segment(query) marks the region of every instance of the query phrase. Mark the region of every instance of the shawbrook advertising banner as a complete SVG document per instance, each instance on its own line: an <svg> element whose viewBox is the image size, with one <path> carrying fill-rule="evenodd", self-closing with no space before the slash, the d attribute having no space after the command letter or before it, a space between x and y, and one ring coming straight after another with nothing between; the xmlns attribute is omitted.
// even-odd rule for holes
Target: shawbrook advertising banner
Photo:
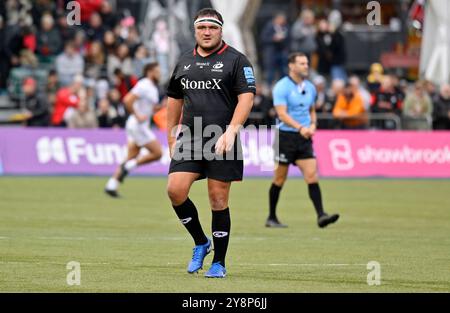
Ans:
<svg viewBox="0 0 450 313"><path fill-rule="evenodd" d="M391 177L406 178L411 177L434 178L450 178L450 132L350 131L318 131L314 138L314 148L321 177ZM111 129L105 130L76 130L62 129L0 128L0 174L7 175L110 175L126 156L126 133L122 130ZM274 168L272 142L276 133L272 130L243 130L241 134L244 162L244 177L271 177ZM132 173L139 175L167 175L170 159L165 132L155 131L156 136L163 146L164 155L160 161L142 167ZM299 170L294 167L290 169L290 176L301 176Z"/></svg>

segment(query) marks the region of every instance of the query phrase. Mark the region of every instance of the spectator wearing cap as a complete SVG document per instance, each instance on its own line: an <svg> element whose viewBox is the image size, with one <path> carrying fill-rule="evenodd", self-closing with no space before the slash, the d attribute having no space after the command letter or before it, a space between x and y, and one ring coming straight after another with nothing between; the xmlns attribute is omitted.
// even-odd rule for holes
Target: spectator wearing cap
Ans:
<svg viewBox="0 0 450 313"><path fill-rule="evenodd" d="M38 94L37 89L37 83L35 79L31 77L27 77L23 82L22 86L25 97L24 103L25 111L23 115L26 126L33 127L45 127L49 126L49 107L47 99L45 94Z"/></svg>
<svg viewBox="0 0 450 313"><path fill-rule="evenodd" d="M80 53L76 51L74 43L70 41L65 44L64 52L56 57L56 69L59 79L61 85L66 86L70 85L77 74L83 73L84 69L84 60Z"/></svg>
<svg viewBox="0 0 450 313"><path fill-rule="evenodd" d="M54 126L64 127L67 126L67 120L71 117L69 116L73 113L73 109L77 107L79 102L79 93L83 86L83 76L77 75L74 79L71 85L66 87L61 88L57 93L55 103L51 120L51 124Z"/></svg>
<svg viewBox="0 0 450 313"><path fill-rule="evenodd" d="M354 91L352 86L347 82L342 92L338 96L337 100L333 109L333 114L334 118L340 121L340 125L342 129L363 129L367 127L367 120L368 122L366 111L362 97L358 91Z"/></svg>

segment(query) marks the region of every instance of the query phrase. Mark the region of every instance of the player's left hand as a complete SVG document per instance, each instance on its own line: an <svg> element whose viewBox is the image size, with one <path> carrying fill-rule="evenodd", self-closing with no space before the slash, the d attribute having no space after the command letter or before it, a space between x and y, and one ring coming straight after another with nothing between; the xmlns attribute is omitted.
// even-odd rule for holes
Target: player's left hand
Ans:
<svg viewBox="0 0 450 313"><path fill-rule="evenodd" d="M226 131L218 140L215 146L215 153L219 155L227 152L231 151L234 145L235 139L236 137L236 133L230 126Z"/></svg>

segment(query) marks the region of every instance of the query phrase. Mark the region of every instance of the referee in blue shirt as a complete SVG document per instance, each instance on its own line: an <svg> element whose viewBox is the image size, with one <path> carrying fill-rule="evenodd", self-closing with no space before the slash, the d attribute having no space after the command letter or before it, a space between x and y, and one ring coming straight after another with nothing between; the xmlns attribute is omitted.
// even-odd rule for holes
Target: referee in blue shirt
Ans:
<svg viewBox="0 0 450 313"><path fill-rule="evenodd" d="M269 217L266 222L266 227L287 227L287 225L280 223L276 215L276 207L282 187L286 180L290 163L297 165L301 171L308 186L309 196L315 208L318 218L318 226L322 228L338 220L339 214L328 215L324 212L320 188L318 182L317 165L313 149L312 138L316 132L317 118L314 105L317 95L314 85L306 79L308 75L308 59L305 54L297 52L290 55L288 59L289 75L283 78L276 83L273 90L273 97L274 105L278 115L278 122L277 127L279 134L274 143L274 150L276 167L272 184L269 191L270 209Z"/></svg>

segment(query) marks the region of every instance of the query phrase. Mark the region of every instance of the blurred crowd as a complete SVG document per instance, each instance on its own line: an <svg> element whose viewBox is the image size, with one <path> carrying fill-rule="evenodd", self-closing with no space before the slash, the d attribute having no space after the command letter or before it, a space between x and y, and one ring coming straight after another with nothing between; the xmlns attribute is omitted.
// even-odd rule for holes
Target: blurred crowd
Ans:
<svg viewBox="0 0 450 313"><path fill-rule="evenodd" d="M72 18L69 11L65 9L69 1L35 0L7 0L0 3L0 90L7 92L11 100L16 102L17 106L25 109L25 113L20 116L28 126L49 126L87 128L102 127L124 127L127 115L122 99L141 77L145 64L156 61L160 64L163 80L167 80L169 74L168 59L169 40L167 23L163 20L157 20L150 42L143 43L135 19L125 12L115 12L107 0L77 0L81 8L81 25L69 25Z"/></svg>
<svg viewBox="0 0 450 313"><path fill-rule="evenodd" d="M26 125L84 128L95 128L124 127L127 115L122 99L142 75L144 65L156 60L160 64L163 83L167 81L170 69L168 59L170 38L167 23L163 18L157 21L149 43L143 42L135 19L125 12L115 12L107 0L77 0L81 7L81 26L68 25L67 0L6 0L0 2L0 90L7 91L10 99L26 110L20 117ZM381 64L375 63L367 70L367 74L358 76L346 71L346 47L342 29L342 19L339 11L333 11L327 16L316 17L312 10L301 10L296 22L289 24L284 13L276 13L260 32L258 40L260 47L263 78L258 86L254 106L247 124L274 125L276 116L271 97L271 89L276 80L287 74L287 57L290 52L301 51L310 56L311 80L318 90L317 109L319 116L319 129L364 129L368 128L387 129L450 129L450 84L437 86L428 81L409 82L393 73L385 72ZM164 89L161 85L162 104L164 102Z"/></svg>
<svg viewBox="0 0 450 313"><path fill-rule="evenodd" d="M360 76L346 72L347 53L342 18L339 11L331 11L329 15L317 17L312 10L304 9L293 23L289 24L285 12L276 13L263 29L260 35L262 66L265 80L259 90L270 99L270 91L276 80L287 74L287 59L290 52L300 51L306 54L310 61L310 78L317 88L318 96L316 109L319 114L319 129L364 129L368 128L383 129L407 129L416 130L439 129L450 129L450 84L438 86L429 81L410 82L392 72L385 72L381 64L375 62L367 71L367 75ZM253 117L261 116L260 123L274 122L275 112L269 107L268 103L257 107Z"/></svg>

